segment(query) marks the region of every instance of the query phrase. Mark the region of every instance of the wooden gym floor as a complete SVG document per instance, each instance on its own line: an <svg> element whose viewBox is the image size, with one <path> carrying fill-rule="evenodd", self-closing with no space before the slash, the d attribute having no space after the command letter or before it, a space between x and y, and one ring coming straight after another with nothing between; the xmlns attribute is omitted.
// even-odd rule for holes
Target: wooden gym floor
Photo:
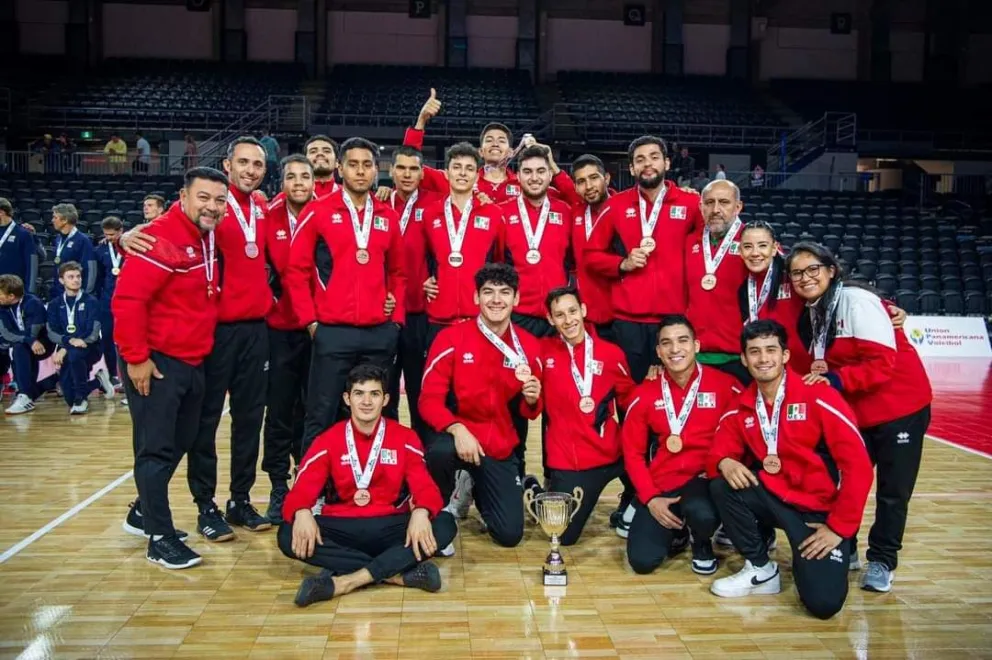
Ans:
<svg viewBox="0 0 992 660"><path fill-rule="evenodd" d="M802 613L786 570L781 595L722 601L708 592L709 579L692 574L685 554L647 577L634 574L625 563L624 544L606 524L618 492L615 485L603 496L580 544L565 551L571 581L564 594L547 592L540 584L540 567L549 543L537 526L528 524L524 542L515 549L496 548L481 534L476 512L461 526L455 558L437 558L445 583L441 593L431 594L383 585L302 610L291 604L305 567L280 555L272 531L256 534L240 531L234 542L210 546L195 534L195 512L185 484L185 462L171 485L176 524L191 533L191 545L205 557L202 566L173 573L144 560L144 542L121 531L120 525L132 497L130 419L125 408L92 395L90 415L71 419L60 401L46 398L34 413L0 422L0 658L65 658L618 658L992 658L992 554L989 550L992 459L928 439L894 590L885 596L857 590L855 574L845 610L829 622L816 620ZM229 417L222 419L219 505L226 497ZM263 473L253 495L264 512L268 483ZM732 554L721 566L718 577L741 567L741 557ZM860 542L863 554L874 505L870 501ZM539 464L539 441L533 431L529 464ZM789 553L779 550L777 559L787 564Z"/></svg>

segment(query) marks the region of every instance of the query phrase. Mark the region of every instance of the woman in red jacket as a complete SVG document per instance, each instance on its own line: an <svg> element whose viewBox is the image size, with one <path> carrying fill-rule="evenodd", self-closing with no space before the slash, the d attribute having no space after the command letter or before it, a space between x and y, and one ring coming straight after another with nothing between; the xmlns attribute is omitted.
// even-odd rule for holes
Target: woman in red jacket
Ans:
<svg viewBox="0 0 992 660"><path fill-rule="evenodd" d="M862 579L862 589L887 593L890 589L905 528L908 506L921 462L923 439L930 421L931 385L920 359L903 332L894 330L880 296L864 285L845 281L842 267L828 248L814 242L800 242L794 246L786 262L786 268L795 291L807 304L806 311L800 319L799 334L814 360L804 379L806 383L827 382L840 391L854 410L869 453L877 468L876 519L869 534L868 564Z"/></svg>

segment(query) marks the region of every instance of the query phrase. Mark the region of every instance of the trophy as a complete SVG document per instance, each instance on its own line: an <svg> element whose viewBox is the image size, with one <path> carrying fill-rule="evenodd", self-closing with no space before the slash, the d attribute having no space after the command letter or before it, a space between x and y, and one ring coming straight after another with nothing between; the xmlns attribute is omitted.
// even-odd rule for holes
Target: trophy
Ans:
<svg viewBox="0 0 992 660"><path fill-rule="evenodd" d="M559 551L559 535L565 531L581 505L584 493L582 487L576 487L572 494L560 492L546 492L535 495L532 489L525 490L523 495L525 508L535 519L551 538L551 550L546 559L543 570L543 585L548 586L567 586L567 573L563 559Z"/></svg>

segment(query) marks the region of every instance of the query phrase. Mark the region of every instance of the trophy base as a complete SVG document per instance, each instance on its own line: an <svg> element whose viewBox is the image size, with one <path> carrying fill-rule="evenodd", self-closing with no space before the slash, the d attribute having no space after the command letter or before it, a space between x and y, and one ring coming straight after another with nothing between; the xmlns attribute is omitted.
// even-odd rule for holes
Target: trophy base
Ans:
<svg viewBox="0 0 992 660"><path fill-rule="evenodd" d="M547 587L558 586L562 587L567 586L567 572L550 572L544 569L543 576L543 585Z"/></svg>

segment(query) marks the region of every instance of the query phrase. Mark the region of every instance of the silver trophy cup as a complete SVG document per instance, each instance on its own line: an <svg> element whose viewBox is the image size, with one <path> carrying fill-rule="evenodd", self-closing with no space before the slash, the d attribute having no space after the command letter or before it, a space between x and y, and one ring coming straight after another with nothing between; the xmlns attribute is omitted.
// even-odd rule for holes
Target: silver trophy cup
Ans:
<svg viewBox="0 0 992 660"><path fill-rule="evenodd" d="M567 573L564 561L559 549L559 537L568 527L581 505L584 493L582 487L576 487L572 494L560 492L548 492L535 495L533 490L524 490L524 508L531 514L551 540L551 550L546 558L543 570L543 585L548 586L567 586Z"/></svg>

